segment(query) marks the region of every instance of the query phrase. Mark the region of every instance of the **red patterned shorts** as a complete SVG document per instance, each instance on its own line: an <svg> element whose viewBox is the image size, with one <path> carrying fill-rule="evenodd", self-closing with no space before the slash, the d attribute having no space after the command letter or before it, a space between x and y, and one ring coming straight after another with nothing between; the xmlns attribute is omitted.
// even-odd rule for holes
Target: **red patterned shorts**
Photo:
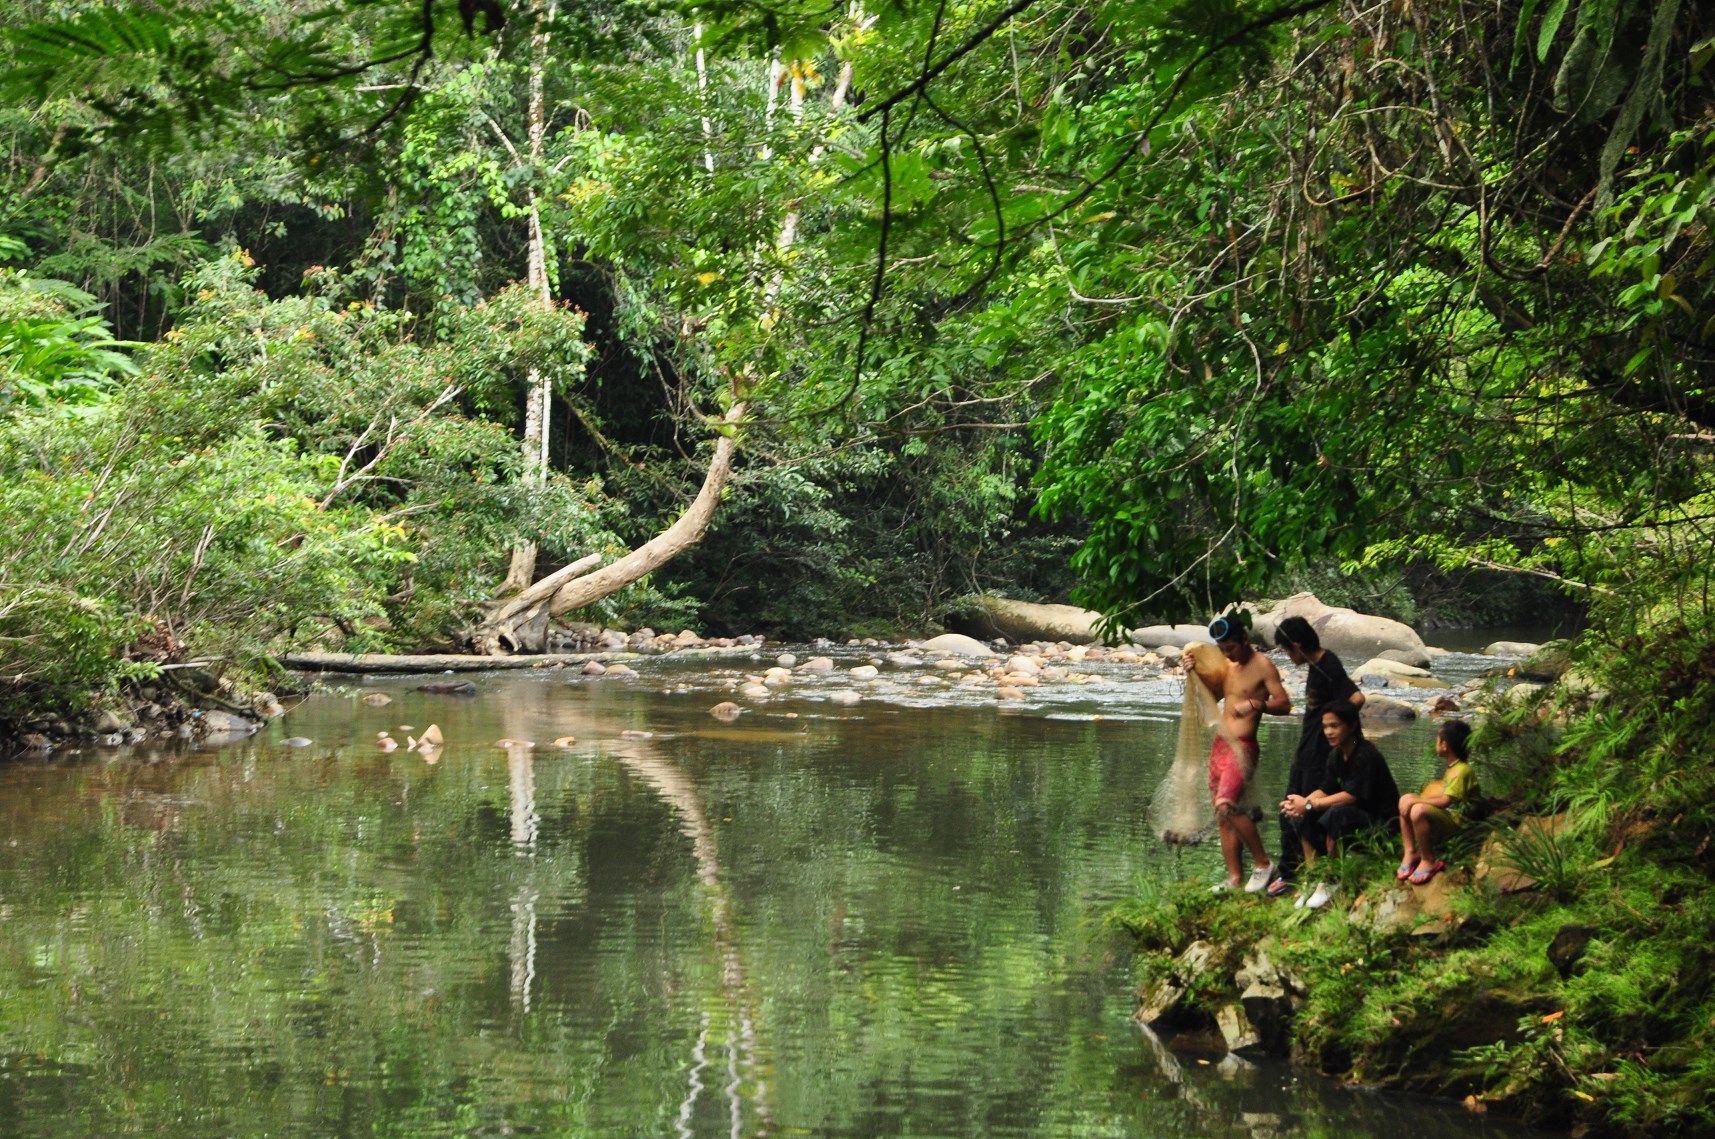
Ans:
<svg viewBox="0 0 1715 1139"><path fill-rule="evenodd" d="M1211 747L1208 771L1208 783L1212 801L1217 805L1224 801L1233 804L1239 803L1243 797L1250 777L1254 773L1259 746L1254 738L1238 739L1239 748L1248 754L1241 758L1227 738L1217 735Z"/></svg>

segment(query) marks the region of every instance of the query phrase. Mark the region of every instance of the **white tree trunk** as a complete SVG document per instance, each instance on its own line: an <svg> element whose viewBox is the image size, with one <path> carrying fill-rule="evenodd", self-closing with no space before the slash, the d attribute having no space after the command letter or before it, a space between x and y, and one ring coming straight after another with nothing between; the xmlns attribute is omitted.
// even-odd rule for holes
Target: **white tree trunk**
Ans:
<svg viewBox="0 0 1715 1139"><path fill-rule="evenodd" d="M552 388L551 378L533 368L527 371L523 449L523 483L533 488L545 483L549 467L549 455ZM532 55L528 83L529 94L526 156L533 170L540 170L543 160L547 119L544 94L544 76L549 35L540 21L532 42ZM545 307L552 303L538 189L532 174L527 207L528 240L527 253L527 283ZM537 550L534 542L519 542L514 548L502 595L515 593L527 587L534 577ZM549 4L547 20L552 21L558 3Z"/></svg>

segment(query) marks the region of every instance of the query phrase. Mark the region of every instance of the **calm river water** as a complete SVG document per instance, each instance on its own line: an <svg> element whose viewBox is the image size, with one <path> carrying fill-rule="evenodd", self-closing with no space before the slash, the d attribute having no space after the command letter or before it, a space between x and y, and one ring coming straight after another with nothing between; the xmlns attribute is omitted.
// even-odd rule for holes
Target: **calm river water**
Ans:
<svg viewBox="0 0 1715 1139"><path fill-rule="evenodd" d="M809 679L730 725L707 715L734 676L655 661L637 677L588 680L558 670L478 675L475 699L419 694L414 677L364 683L395 700L377 709L339 692L312 697L255 739L212 749L96 751L0 766L0 1136L1150 1136L1464 1136L1516 1134L1443 1104L1341 1091L1280 1064L1174 1056L1133 1026L1125 959L1094 919L1141 876L1216 877L1213 843L1175 856L1146 834L1146 805L1173 752L1179 684L1108 664L1093 683L1049 686L1011 704L884 665L881 680ZM437 761L376 748L376 733L436 722L448 740ZM1430 767L1429 728L1414 726L1382 742L1406 785ZM1265 769L1281 779L1297 723L1277 721L1263 735ZM537 741L534 754L494 748L501 736ZM864 693L855 706L827 699L837 689ZM1446 658L1445 671L1474 670L1476 658Z"/></svg>

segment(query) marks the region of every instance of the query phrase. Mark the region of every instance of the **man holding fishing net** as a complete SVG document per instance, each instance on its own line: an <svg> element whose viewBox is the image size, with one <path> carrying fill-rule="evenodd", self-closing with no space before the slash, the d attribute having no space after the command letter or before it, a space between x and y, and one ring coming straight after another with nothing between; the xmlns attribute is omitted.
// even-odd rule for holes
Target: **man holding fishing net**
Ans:
<svg viewBox="0 0 1715 1139"><path fill-rule="evenodd" d="M1198 659L1197 645L1188 647L1183 657L1189 701L1194 686L1206 686L1209 695L1222 701L1208 755L1207 784L1217 823L1227 877L1213 888L1218 892L1243 887L1249 894L1263 891L1277 871L1269 859L1256 825L1262 814L1253 787L1258 753L1257 732L1262 714L1288 715L1292 706L1275 664L1251 645L1247 624L1237 612L1215 619L1208 629L1222 660ZM1243 849L1249 849L1255 867L1247 880L1243 875ZM1165 832L1169 842L1185 838Z"/></svg>

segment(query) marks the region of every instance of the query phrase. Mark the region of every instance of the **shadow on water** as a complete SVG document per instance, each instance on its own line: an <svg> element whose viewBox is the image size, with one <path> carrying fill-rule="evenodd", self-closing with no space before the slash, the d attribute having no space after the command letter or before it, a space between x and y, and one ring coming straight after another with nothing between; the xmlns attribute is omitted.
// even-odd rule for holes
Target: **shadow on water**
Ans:
<svg viewBox="0 0 1715 1139"><path fill-rule="evenodd" d="M676 672L663 662L631 680L514 673L479 677L475 700L422 694L404 677L365 686L394 698L381 708L339 694L314 697L259 737L214 750L100 751L0 769L0 1136L89 1136L147 1132L181 1135L971 1136L1470 1135L1508 1132L1442 1104L1340 1091L1280 1064L1177 1055L1131 1024L1125 953L1092 918L1142 877L1215 876L1215 850L1166 851L1147 837L1147 799L1172 756L1177 685L1152 674L1116 670L1002 709L960 684L903 672L856 688L845 674L799 682L729 725L708 716L735 676ZM1388 739L1404 784L1428 769L1428 728L1419 724ZM447 740L436 760L376 747L378 731L401 736L433 721ZM1263 733L1264 763L1284 764L1296 727L1283 720ZM493 747L501 737L537 741L535 751Z"/></svg>

